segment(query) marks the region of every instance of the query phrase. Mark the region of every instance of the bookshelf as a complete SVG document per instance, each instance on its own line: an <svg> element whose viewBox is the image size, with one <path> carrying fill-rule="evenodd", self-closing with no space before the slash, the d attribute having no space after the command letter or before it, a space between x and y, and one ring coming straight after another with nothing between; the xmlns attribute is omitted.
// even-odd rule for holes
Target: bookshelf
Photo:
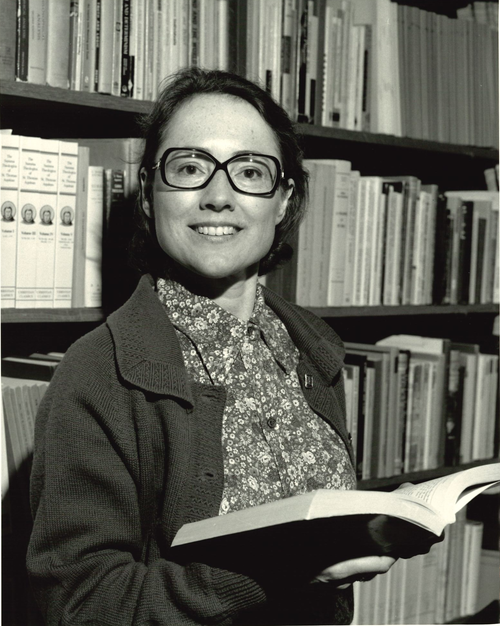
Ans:
<svg viewBox="0 0 500 626"><path fill-rule="evenodd" d="M461 145L385 134L325 127L300 123L297 127L306 158L334 158L350 160L354 169L358 169L365 175L389 175L412 174L427 182L436 183L447 190L484 188L484 170L498 164L499 150L481 146ZM2 79L0 85L1 127L13 129L16 134L53 138L136 137L140 134L138 117L151 111L151 102L94 93L88 93ZM499 306L495 304L468 305L374 306L344 307L307 307L333 326L345 341L374 341L393 332L414 332L438 337L450 334L465 341L476 341L489 348L494 344L491 328ZM35 351L64 350L80 336L103 322L108 312L101 309L3 309L2 314L2 355L29 353ZM406 481L419 481L445 475L461 468L442 467L393 477L362 480L359 486L364 489L390 489ZM469 4L464 0L412 0L403 4L451 15L455 9ZM13 549L7 541L6 560ZM462 466L470 467L483 462L479 461Z"/></svg>

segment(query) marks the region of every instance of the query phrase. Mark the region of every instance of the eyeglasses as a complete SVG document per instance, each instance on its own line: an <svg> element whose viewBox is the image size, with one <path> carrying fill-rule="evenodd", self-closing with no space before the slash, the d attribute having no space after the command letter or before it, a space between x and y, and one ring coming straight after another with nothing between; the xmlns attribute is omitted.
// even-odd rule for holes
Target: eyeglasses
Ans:
<svg viewBox="0 0 500 626"><path fill-rule="evenodd" d="M274 156L252 153L239 154L222 163L209 153L199 149L183 148L171 148L166 150L158 162L153 165L151 169L155 170L159 169L164 184L173 188L194 190L206 187L215 175L217 171L221 170L225 172L232 187L236 191L247 195L258 196L272 195L276 190L284 177L279 160Z"/></svg>

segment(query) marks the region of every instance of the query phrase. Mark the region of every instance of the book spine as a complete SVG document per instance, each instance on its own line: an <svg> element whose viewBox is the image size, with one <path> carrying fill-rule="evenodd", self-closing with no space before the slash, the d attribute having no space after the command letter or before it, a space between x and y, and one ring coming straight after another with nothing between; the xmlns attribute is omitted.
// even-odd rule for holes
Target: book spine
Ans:
<svg viewBox="0 0 500 626"><path fill-rule="evenodd" d="M80 13L80 0L71 0L70 4L69 27L69 81L70 89L75 90L77 86L78 42L79 21Z"/></svg>
<svg viewBox="0 0 500 626"><path fill-rule="evenodd" d="M28 0L18 0L17 4L16 25L16 80L26 82L28 78L28 67L29 25L29 4Z"/></svg>
<svg viewBox="0 0 500 626"><path fill-rule="evenodd" d="M30 16L29 21L28 64L27 73L27 78L28 82L38 84L45 84L46 76L46 60L47 16L47 4L48 0L30 0L29 5Z"/></svg>
<svg viewBox="0 0 500 626"><path fill-rule="evenodd" d="M111 94L115 96L120 96L121 92L122 76L122 38L123 0L114 0L113 9L113 31L112 50L111 63L112 67L111 86Z"/></svg>
<svg viewBox="0 0 500 626"><path fill-rule="evenodd" d="M345 267L347 233L351 186L350 169L350 161L340 161L335 165L333 208L333 221L331 229L331 242L330 253L328 262L329 276L327 291L327 306L342 306L344 301Z"/></svg>
<svg viewBox="0 0 500 626"><path fill-rule="evenodd" d="M59 147L58 192L56 216L56 243L54 268L54 308L67 308L71 306L72 296L72 284L74 245L75 238L74 229L76 210L76 199L78 164L78 144L74 142L66 142L60 141Z"/></svg>
<svg viewBox="0 0 500 626"><path fill-rule="evenodd" d="M360 171L351 171L348 215L346 245L343 305L348 306L352 305L353 292L354 270L354 260L356 252L355 244L357 213L357 204L358 200Z"/></svg>
<svg viewBox="0 0 500 626"><path fill-rule="evenodd" d="M128 75L128 81L127 85L129 97L134 98L135 96L136 61L137 57L137 45L138 41L137 28L137 0L130 0L129 23L129 46L128 67L127 71Z"/></svg>
<svg viewBox="0 0 500 626"><path fill-rule="evenodd" d="M85 0L86 4L85 9L85 20L82 52L83 56L82 63L82 73L81 90L89 92L95 92L95 86L96 47L96 0Z"/></svg>
<svg viewBox="0 0 500 626"><path fill-rule="evenodd" d="M17 5L15 0L5 0L2 4L2 19L0 22L0 79L10 80L14 81L16 76L16 34L17 26L16 22L17 18L16 11Z"/></svg>
<svg viewBox="0 0 500 626"><path fill-rule="evenodd" d="M1 154L1 166L0 170L1 180L1 281L1 308L10 308L15 306L16 270L17 233L20 216L19 208L20 136L0 134Z"/></svg>
<svg viewBox="0 0 500 626"><path fill-rule="evenodd" d="M88 170L88 186L89 190L87 212L85 250L85 292L84 307L102 307L102 250L103 228L103 192L104 188L103 167L99 166L90 166Z"/></svg>
<svg viewBox="0 0 500 626"><path fill-rule="evenodd" d="M37 220L37 238L36 245L37 251L35 304L35 308L52 308L54 295L54 270L55 248L55 213L57 198L59 146L57 140L41 140L40 152L41 158L40 191L40 213Z"/></svg>
<svg viewBox="0 0 500 626"><path fill-rule="evenodd" d="M47 64L46 81L49 85L65 89L69 89L69 69L68 65L70 34L70 25L68 4L66 0L55 0L48 2L47 12Z"/></svg>
<svg viewBox="0 0 500 626"><path fill-rule="evenodd" d="M99 93L111 94L112 90L113 52L113 46L115 29L113 24L114 6L113 2L109 1L101 0L100 9L99 65L98 89Z"/></svg>
<svg viewBox="0 0 500 626"><path fill-rule="evenodd" d="M96 4L95 32L95 49L94 53L95 57L95 61L93 75L93 87L90 91L94 92L98 92L99 88L100 62L101 34L101 8L102 0L95 0Z"/></svg>
<svg viewBox="0 0 500 626"><path fill-rule="evenodd" d="M122 31L122 49L121 72L121 84L120 95L123 97L130 97L130 81L131 77L130 72L130 61L131 57L130 53L131 33L131 18L130 14L131 0L123 0Z"/></svg>
<svg viewBox="0 0 500 626"><path fill-rule="evenodd" d="M40 193L39 195L40 177L40 139L32 137L21 137L20 170L20 191L19 195L20 221L18 229L16 275L16 308L31 308L35 306L36 256L36 245L37 227L35 221L39 213Z"/></svg>
<svg viewBox="0 0 500 626"><path fill-rule="evenodd" d="M225 71L229 71L229 4L228 0L217 0L216 9L216 18L218 34L218 40L216 54L216 68Z"/></svg>
<svg viewBox="0 0 500 626"><path fill-rule="evenodd" d="M76 208L74 226L74 244L72 286L72 296L71 307L78 308L84 307L85 291L84 287L85 283L85 256L87 223L88 187L89 183L88 179L89 157L90 150L87 146L78 145L78 166L76 196Z"/></svg>

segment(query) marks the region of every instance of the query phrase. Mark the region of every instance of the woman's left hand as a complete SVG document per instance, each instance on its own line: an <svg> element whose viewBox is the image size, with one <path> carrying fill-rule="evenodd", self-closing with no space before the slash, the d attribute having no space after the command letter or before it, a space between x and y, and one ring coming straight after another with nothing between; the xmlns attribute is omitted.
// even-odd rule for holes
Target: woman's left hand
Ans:
<svg viewBox="0 0 500 626"><path fill-rule="evenodd" d="M325 569L314 577L311 582L324 582L333 583L340 588L345 588L354 582L360 580L365 581L370 580L379 574L388 572L397 559L389 556L368 556L348 560L337 563Z"/></svg>

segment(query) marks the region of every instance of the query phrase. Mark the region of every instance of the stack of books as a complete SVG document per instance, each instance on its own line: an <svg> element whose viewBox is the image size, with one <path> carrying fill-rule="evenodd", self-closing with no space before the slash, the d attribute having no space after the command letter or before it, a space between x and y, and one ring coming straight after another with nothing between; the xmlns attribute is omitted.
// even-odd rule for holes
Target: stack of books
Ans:
<svg viewBox="0 0 500 626"><path fill-rule="evenodd" d="M351 434L356 457L357 476L362 479L379 478L492 458L498 453L497 395L498 391L498 355L481 353L479 345L455 342L445 339L408 335L392 335L374 345L346 342L345 366L343 372L346 397L347 427Z"/></svg>
<svg viewBox="0 0 500 626"><path fill-rule="evenodd" d="M123 229L129 223L137 181L136 166L140 141L133 139L84 139L76 141L60 141L2 133L0 137L1 147L1 183L2 203L1 212L2 308L46 308L101 307L102 301L103 237L107 244L106 249L109 257L121 245L120 234L113 226L113 208L120 207L119 225Z"/></svg>
<svg viewBox="0 0 500 626"><path fill-rule="evenodd" d="M498 191L463 191L441 193L436 184L424 184L415 176L364 176L352 169L349 160L305 160L311 177L309 206L306 217L300 228L297 249L296 302L304 306L347 306L499 303L500 298L498 267Z"/></svg>

